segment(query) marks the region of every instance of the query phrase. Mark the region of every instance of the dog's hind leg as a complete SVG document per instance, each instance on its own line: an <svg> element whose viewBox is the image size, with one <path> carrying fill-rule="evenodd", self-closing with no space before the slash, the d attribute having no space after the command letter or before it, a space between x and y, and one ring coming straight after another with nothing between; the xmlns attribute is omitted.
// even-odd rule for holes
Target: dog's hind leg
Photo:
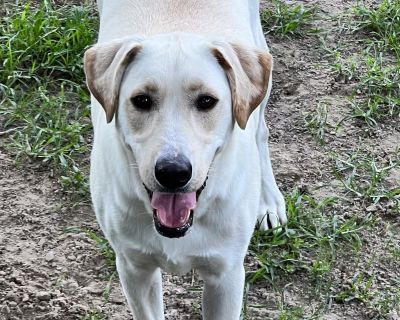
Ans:
<svg viewBox="0 0 400 320"><path fill-rule="evenodd" d="M162 289L162 281L160 269L151 264L135 264L130 260L119 254L116 260L117 269L123 289L125 295L127 299L130 308L134 316L134 319L141 320L164 320L163 310Z"/></svg>

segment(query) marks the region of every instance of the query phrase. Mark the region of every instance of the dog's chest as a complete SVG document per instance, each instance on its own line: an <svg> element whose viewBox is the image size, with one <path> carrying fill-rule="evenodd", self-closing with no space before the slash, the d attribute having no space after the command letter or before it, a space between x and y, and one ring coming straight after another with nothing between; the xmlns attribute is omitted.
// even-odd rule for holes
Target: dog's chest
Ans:
<svg viewBox="0 0 400 320"><path fill-rule="evenodd" d="M161 269L169 273L177 274L178 275L182 275L189 272L192 268L191 262L190 259L186 258L174 259L175 260L168 259L164 257L157 257L156 259Z"/></svg>
<svg viewBox="0 0 400 320"><path fill-rule="evenodd" d="M219 276L219 273L226 269L227 265L225 260L219 255L215 256L210 256L206 257L196 256L179 257L169 258L160 255L155 258L161 269L167 272L179 275L182 275L194 270L211 275L212 274L217 277Z"/></svg>

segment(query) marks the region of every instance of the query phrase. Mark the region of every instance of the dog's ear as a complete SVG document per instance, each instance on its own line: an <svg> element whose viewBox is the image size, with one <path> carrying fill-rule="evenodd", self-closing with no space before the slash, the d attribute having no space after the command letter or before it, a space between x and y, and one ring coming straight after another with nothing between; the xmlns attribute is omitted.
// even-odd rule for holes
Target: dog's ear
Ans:
<svg viewBox="0 0 400 320"><path fill-rule="evenodd" d="M261 50L256 48L250 48L237 44L219 43L215 43L212 52L226 73L230 85L233 108L233 114L237 122L241 129L245 129L248 119L253 111L257 108L264 98L267 92L273 64L272 56L265 50Z"/></svg>
<svg viewBox="0 0 400 320"><path fill-rule="evenodd" d="M125 38L106 43L97 44L86 51L84 57L84 66L87 84L91 92L104 109L106 114L107 123L111 122L118 106L120 86L124 73L127 67L134 59L142 47L137 39L127 39Z"/></svg>

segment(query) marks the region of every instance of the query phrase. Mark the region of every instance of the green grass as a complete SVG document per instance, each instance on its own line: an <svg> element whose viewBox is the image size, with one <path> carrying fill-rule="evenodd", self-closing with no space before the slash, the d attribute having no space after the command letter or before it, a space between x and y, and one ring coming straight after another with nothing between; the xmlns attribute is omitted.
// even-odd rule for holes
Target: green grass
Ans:
<svg viewBox="0 0 400 320"><path fill-rule="evenodd" d="M309 9L304 7L302 4L294 5L290 5L281 0L274 0L272 9L268 8L264 9L261 14L261 21L264 27L265 32L285 36L301 35L306 31L311 31L310 27L315 19L316 8L314 7Z"/></svg>
<svg viewBox="0 0 400 320"><path fill-rule="evenodd" d="M80 320L103 320L107 319L103 314L96 310L90 310L86 315L81 317Z"/></svg>
<svg viewBox="0 0 400 320"><path fill-rule="evenodd" d="M250 286L256 283L267 281L275 291L284 297L285 286L290 284L292 277L300 276L303 280L304 285L302 289L304 293L309 292L318 303L319 308L311 312L298 305L294 308L286 305L284 301L277 301L277 307L281 309L280 319L318 319L318 315L322 314L328 307L326 302L332 299L333 273L338 262L351 252L355 255L363 248L363 232L376 223L370 214L360 218L355 215L345 218L340 215L335 214L338 206L342 204L345 199L334 197L328 197L318 201L310 195L303 193L296 189L286 196L288 219L288 224L279 231L256 231L252 239L249 249L249 255L253 261L253 268L246 273L247 292ZM248 309L247 302L245 297L243 314L247 317Z"/></svg>
<svg viewBox="0 0 400 320"><path fill-rule="evenodd" d="M115 258L115 253L107 240L101 235L100 235L94 231L86 228L85 232L89 237L90 239L94 240L102 253L106 260L106 262L105 266L109 271L114 272L116 267L115 266L116 256Z"/></svg>
<svg viewBox="0 0 400 320"><path fill-rule="evenodd" d="M371 289L374 284L374 277L365 277L361 274L356 274L347 288L341 291L335 295L335 299L340 302L348 302L353 300L357 300L361 302L365 303L369 302L372 298L372 293Z"/></svg>
<svg viewBox="0 0 400 320"><path fill-rule="evenodd" d="M383 49L388 49L393 51L398 59L400 58L400 0L383 0L374 8L363 5L357 5L353 10L356 20L353 26L353 30L357 31L362 30L371 36L370 41Z"/></svg>
<svg viewBox="0 0 400 320"><path fill-rule="evenodd" d="M364 200L368 203L372 202L377 203L381 201L392 201L397 203L396 208L400 200L400 190L399 186L394 186L388 187L385 183L385 179L390 173L392 169L400 167L400 163L397 156L388 162L384 163L370 156L360 149L355 151L351 151L342 155L332 154L332 158L335 163L334 168L334 172L338 180L342 183L346 190L356 197Z"/></svg>
<svg viewBox="0 0 400 320"><path fill-rule="evenodd" d="M82 195L88 195L88 182L85 165L88 152L88 142L91 125L89 119L89 95L85 87L82 58L85 49L95 42L97 18L90 6L71 6L55 7L52 1L43 1L41 5L35 7L31 2L24 5L8 5L8 14L2 17L0 21L0 60L2 64L0 71L0 116L4 119L1 131L9 136L6 145L16 156L20 163L29 158L41 161L51 170L55 169L60 182L66 190Z"/></svg>
<svg viewBox="0 0 400 320"><path fill-rule="evenodd" d="M333 297L336 302L343 303L355 302L364 304L368 309L376 314L376 318L381 318L386 319L389 314L398 306L400 305L400 291L398 287L398 280L396 285L386 289L387 290L377 290L377 286L379 279L372 275L368 275L369 269L365 270L365 266L360 271L356 272L351 280L347 283L342 284L342 287L335 290L337 290L333 295Z"/></svg>
<svg viewBox="0 0 400 320"><path fill-rule="evenodd" d="M328 198L318 201L308 195L295 190L287 198L288 224L282 228L282 232L272 232L256 231L249 248L250 255L256 260L258 268L248 273L247 279L250 283L265 279L274 285L277 274L281 274L307 271L312 273L317 278L328 271L335 261L338 249L347 246L355 250L360 250L361 244L360 231L370 223L370 216L360 221L357 217L345 219L337 215L327 214L339 200L338 198Z"/></svg>
<svg viewBox="0 0 400 320"><path fill-rule="evenodd" d="M384 0L375 8L360 4L355 6L348 17L349 21L346 25L347 30L359 37L359 44L356 48L356 52L349 53L344 50L337 49L329 50L329 54L335 56L335 61L332 65L332 70L347 82L356 84L353 94L349 98L352 113L344 119L355 118L362 119L370 126L374 126L388 119L396 119L400 114L400 0Z"/></svg>
<svg viewBox="0 0 400 320"><path fill-rule="evenodd" d="M328 122L328 115L330 106L326 103L322 102L317 105L315 110L304 115L305 124L308 129L313 136L322 144L324 144L326 139L325 137L327 129L334 129L334 126Z"/></svg>
<svg viewBox="0 0 400 320"><path fill-rule="evenodd" d="M82 65L82 55L85 48L94 42L97 21L93 18L94 12L90 7L74 6L67 6L56 9L51 1L43 1L38 8L29 3L24 6L17 6L7 5L12 7L9 11L9 15L4 16L1 20L0 29L0 61L2 61L2 68L0 68L0 83L4 86L14 89L22 85L25 89L36 84L42 84L44 78L66 79L82 85L84 80Z"/></svg>
<svg viewBox="0 0 400 320"><path fill-rule="evenodd" d="M280 315L279 316L278 320L301 320L305 319L304 309L301 307L293 307L282 311Z"/></svg>
<svg viewBox="0 0 400 320"><path fill-rule="evenodd" d="M83 155L88 153L88 146L85 138L92 127L88 119L90 110L87 105L80 103L81 98L71 87L75 84L61 83L60 92L51 92L46 85L38 87L36 92L30 92L19 99L0 108L0 112L6 117L5 128L19 128L10 137L9 149L14 152L19 162L29 158L40 160L46 165L50 165L56 168L61 175L61 180L67 189L87 193L88 182L83 172L79 169L78 164Z"/></svg>
<svg viewBox="0 0 400 320"><path fill-rule="evenodd" d="M400 66L390 61L388 57L376 51L363 51L363 52L346 60L342 60L342 54L337 54L336 61L332 66L332 70L345 78L347 82L355 82L356 85L352 95L349 99L352 110L352 114L344 119L353 118L363 119L369 126L375 126L386 119L395 118L400 115Z"/></svg>

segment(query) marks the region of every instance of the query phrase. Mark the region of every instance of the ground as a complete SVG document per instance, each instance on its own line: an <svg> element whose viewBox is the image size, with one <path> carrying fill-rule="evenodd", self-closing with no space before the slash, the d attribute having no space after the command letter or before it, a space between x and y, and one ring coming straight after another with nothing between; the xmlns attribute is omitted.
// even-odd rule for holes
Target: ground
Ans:
<svg viewBox="0 0 400 320"><path fill-rule="evenodd" d="M266 117L270 130L269 143L274 170L279 186L286 196L289 219L287 228L268 233L256 231L246 259L247 282L243 312L243 319L400 319L400 166L399 86L399 67L396 47L391 51L374 38L376 34L353 24L358 19L350 9L357 5L355 1L336 0L302 1L312 15L306 23L287 33L278 29L279 23L275 4L263 3L262 10L271 9L272 15L265 14L265 30L271 53L274 57L273 90ZM82 319L131 319L114 269L112 252L102 237L86 194L74 193L59 176L65 173L49 161L30 155L20 160L21 143L15 131L23 131L21 121L10 121L15 106L4 89L0 119L0 320L17 319ZM201 319L201 280L194 273L184 276L164 275L164 295L166 319ZM375 54L378 47L385 60L385 68L370 70L365 57ZM393 97L394 102L380 102L381 110L365 109L365 98L372 99L380 95ZM375 8L382 1L365 3L366 8ZM86 151L76 164L87 164ZM384 85L380 82L386 71L390 73ZM90 133L84 134L85 144L90 144ZM391 79L395 84L385 87ZM72 1L62 1L59 6ZM9 84L4 80L1 87ZM4 8L0 11L9 14Z"/></svg>

